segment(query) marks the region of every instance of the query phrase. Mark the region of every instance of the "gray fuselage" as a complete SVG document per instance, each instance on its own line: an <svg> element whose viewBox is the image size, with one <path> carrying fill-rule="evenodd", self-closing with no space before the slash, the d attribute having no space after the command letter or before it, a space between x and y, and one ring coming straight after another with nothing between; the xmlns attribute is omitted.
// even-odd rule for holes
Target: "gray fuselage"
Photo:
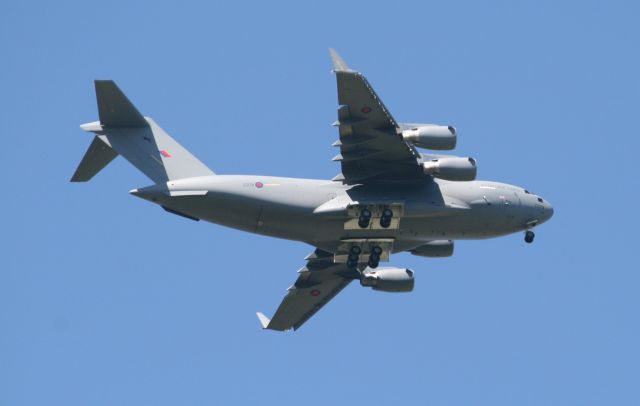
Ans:
<svg viewBox="0 0 640 406"><path fill-rule="evenodd" d="M394 238L393 253L409 250L434 240L482 239L500 236L528 229L549 219L553 214L553 207L542 198L519 187L497 182L484 181L452 182L428 177L420 182L399 182L362 185L347 185L336 181L243 175L217 175L182 179L134 190L132 194L156 203L173 212L233 228L268 236L305 242L333 253L342 239L371 237L370 230L345 229L345 223L348 219L347 207L370 202L403 205L404 212L400 219L401 228L376 231L376 238Z"/></svg>

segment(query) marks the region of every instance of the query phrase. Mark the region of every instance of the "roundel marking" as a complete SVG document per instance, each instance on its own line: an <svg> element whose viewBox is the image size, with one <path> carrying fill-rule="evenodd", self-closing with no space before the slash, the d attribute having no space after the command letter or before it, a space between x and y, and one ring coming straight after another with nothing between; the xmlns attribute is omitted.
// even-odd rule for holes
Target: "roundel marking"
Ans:
<svg viewBox="0 0 640 406"><path fill-rule="evenodd" d="M261 188L265 185L261 182L259 181L255 183L255 187L257 188Z"/></svg>
<svg viewBox="0 0 640 406"><path fill-rule="evenodd" d="M370 113L372 110L372 108L368 106L365 106L361 108L361 112L364 113Z"/></svg>
<svg viewBox="0 0 640 406"><path fill-rule="evenodd" d="M315 297L319 295L321 293L320 290L316 289L314 289L310 291L310 295Z"/></svg>

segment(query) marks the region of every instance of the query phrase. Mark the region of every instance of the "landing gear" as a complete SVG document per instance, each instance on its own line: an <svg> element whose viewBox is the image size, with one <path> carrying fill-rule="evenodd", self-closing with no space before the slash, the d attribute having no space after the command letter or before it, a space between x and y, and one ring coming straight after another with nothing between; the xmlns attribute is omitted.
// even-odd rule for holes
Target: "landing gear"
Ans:
<svg viewBox="0 0 640 406"><path fill-rule="evenodd" d="M361 211L358 221L358 226L361 228L365 228L369 227L370 222L372 214L372 212L368 209L366 208Z"/></svg>
<svg viewBox="0 0 640 406"><path fill-rule="evenodd" d="M354 269L356 268L358 264L359 256L362 250L359 246L352 246L350 249L348 257L346 264L349 269Z"/></svg>
<svg viewBox="0 0 640 406"><path fill-rule="evenodd" d="M388 228L390 226L392 217L393 217L393 212L391 209L387 208L385 209L384 209L380 218L380 226L384 228Z"/></svg>
<svg viewBox="0 0 640 406"><path fill-rule="evenodd" d="M381 247L377 246L376 246L372 248L372 250L370 256L369 255L368 266L371 268L377 268L379 264L380 259L380 255L381 255L383 251Z"/></svg>
<svg viewBox="0 0 640 406"><path fill-rule="evenodd" d="M526 243L532 243L534 240L535 235L533 231L529 230L527 231L526 231L524 240L525 240Z"/></svg>

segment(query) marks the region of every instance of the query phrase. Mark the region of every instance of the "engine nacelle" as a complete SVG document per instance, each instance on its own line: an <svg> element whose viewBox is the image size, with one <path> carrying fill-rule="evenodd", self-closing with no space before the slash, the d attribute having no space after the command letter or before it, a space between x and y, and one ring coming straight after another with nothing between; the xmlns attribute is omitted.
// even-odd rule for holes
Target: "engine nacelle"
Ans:
<svg viewBox="0 0 640 406"><path fill-rule="evenodd" d="M361 285L364 286L370 287L375 290L389 292L409 292L413 290L414 286L414 271L403 268L378 268L380 269L370 270L363 273L360 280Z"/></svg>
<svg viewBox="0 0 640 406"><path fill-rule="evenodd" d="M470 181L475 180L477 172L477 167L475 159L468 157L443 157L427 161L422 164L424 172L439 178L452 181Z"/></svg>
<svg viewBox="0 0 640 406"><path fill-rule="evenodd" d="M452 256L454 248L454 243L450 240L435 240L427 243L410 251L414 255L428 257L448 257Z"/></svg>
<svg viewBox="0 0 640 406"><path fill-rule="evenodd" d="M403 139L418 147L434 150L450 150L455 148L457 140L456 129L451 126L429 125L417 125L409 129L402 131Z"/></svg>

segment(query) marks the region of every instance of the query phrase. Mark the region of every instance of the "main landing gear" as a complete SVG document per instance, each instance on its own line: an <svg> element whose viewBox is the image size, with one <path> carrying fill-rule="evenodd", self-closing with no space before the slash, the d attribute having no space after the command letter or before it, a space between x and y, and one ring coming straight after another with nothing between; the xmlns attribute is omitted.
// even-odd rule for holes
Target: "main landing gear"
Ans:
<svg viewBox="0 0 640 406"><path fill-rule="evenodd" d="M356 269L358 262L359 256L362 250L359 246L352 246L349 252L348 259L346 263L347 267L350 269Z"/></svg>
<svg viewBox="0 0 640 406"><path fill-rule="evenodd" d="M368 266L371 268L377 268L379 263L380 257L383 251L381 247L377 246L374 246L369 257Z"/></svg>
<svg viewBox="0 0 640 406"><path fill-rule="evenodd" d="M349 251L348 257L346 265L349 269L356 269L358 265L359 261L360 254L362 253L362 249L358 246L352 246ZM379 246L374 246L371 250L367 264L371 268L377 268L380 260L383 249Z"/></svg>
<svg viewBox="0 0 640 406"><path fill-rule="evenodd" d="M368 228L371 220L372 214L371 210L370 210L366 208L361 211L358 221L358 224L360 228Z"/></svg>
<svg viewBox="0 0 640 406"><path fill-rule="evenodd" d="M385 229L390 227L394 216L394 212L391 208L387 207L381 210L378 208L373 209L365 207L359 212L358 219L357 223L359 228L363 229L367 229L371 226L371 222L375 213L375 218L379 223L380 228ZM377 228L377 224L373 224L373 228ZM395 213L398 215L398 212Z"/></svg>
<svg viewBox="0 0 640 406"><path fill-rule="evenodd" d="M390 226L393 215L393 211L389 208L385 208L382 213L382 215L380 218L380 226L384 228L388 228Z"/></svg>
<svg viewBox="0 0 640 406"><path fill-rule="evenodd" d="M526 243L532 243L534 240L535 234L533 231L529 230L527 230L525 234L525 235L524 239Z"/></svg>

